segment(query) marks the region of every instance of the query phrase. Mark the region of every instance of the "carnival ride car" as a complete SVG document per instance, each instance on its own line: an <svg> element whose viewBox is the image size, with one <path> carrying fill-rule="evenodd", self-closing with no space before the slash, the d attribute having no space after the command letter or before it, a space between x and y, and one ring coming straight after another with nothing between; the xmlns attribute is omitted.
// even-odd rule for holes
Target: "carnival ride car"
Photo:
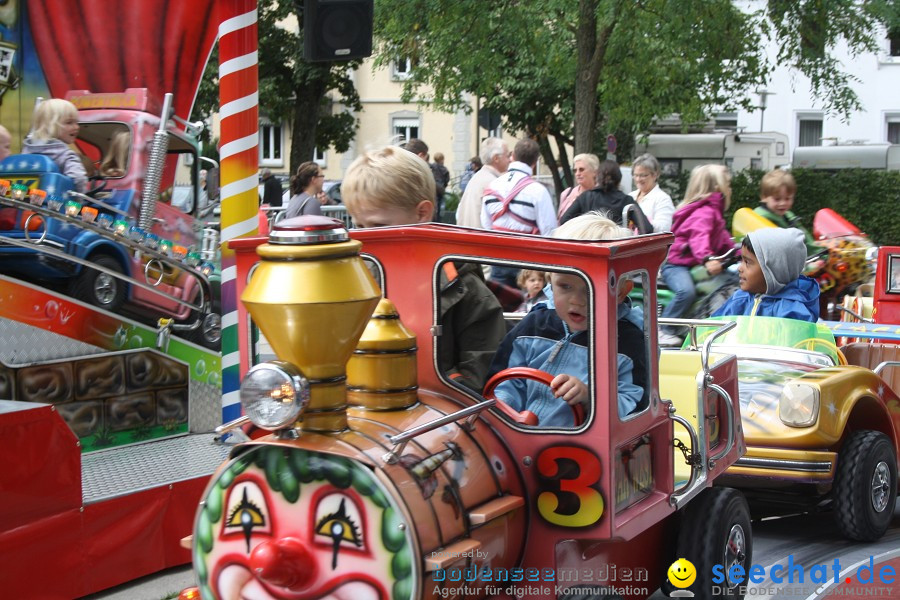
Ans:
<svg viewBox="0 0 900 600"><path fill-rule="evenodd" d="M821 251L808 258L805 274L815 279L820 287L821 316L836 318L845 297L854 295L860 287L870 282L874 274L872 263L877 249L862 231L832 209L825 208L817 211L813 221L812 235ZM738 239L754 229L761 227L775 227L774 223L745 207L735 212L732 224L732 234Z"/></svg>
<svg viewBox="0 0 900 600"><path fill-rule="evenodd" d="M616 399L616 294L619 277L643 277L649 306L656 287L648 281L664 258L670 234L602 242L568 241L492 232L476 232L436 224L349 231L339 221L325 217L304 217L278 222L268 236L229 242L236 254L241 344L252 344L256 325L278 357L242 370L241 399L246 416L221 428L225 432L248 420L272 433L236 447L210 481L197 514L192 538L197 590L202 598L316 598L328 593L363 598L485 597L531 583L530 598L575 597L582 593L645 597L661 584L666 567L679 555L697 565L696 596L711 598L711 568L716 564L748 566L752 548L749 513L741 493L712 484L744 452L733 355L708 351L713 339L731 326L725 324L701 350L666 351L659 370L652 365L641 385L647 388L647 401L632 414L619 416ZM589 288L590 385L593 399L574 428L541 428L486 393L484 397L454 382L438 365L440 274L446 266L467 262L506 264L576 274ZM643 329L647 356L657 356L655 315L648 315ZM675 421L691 439L684 451L672 449ZM359 255L360 249L383 286L379 289ZM677 376L667 388L661 370ZM501 372L493 383L522 373Z"/></svg>
<svg viewBox="0 0 900 600"><path fill-rule="evenodd" d="M724 474L723 481L742 489L752 503L789 510L831 508L841 533L852 540L871 541L880 538L890 525L897 493L898 445L900 441L900 405L896 385L900 363L900 347L855 343L839 348L831 331L825 324L756 316L752 317L717 317L738 325L715 341L712 350L736 354L738 362L741 414L748 451ZM701 328L686 341L688 346L704 339L705 331Z"/></svg>
<svg viewBox="0 0 900 600"><path fill-rule="evenodd" d="M205 277L198 274L199 250L206 232L198 219L201 206L193 206L189 214L158 198L160 182L172 182L179 164L189 163L194 197L198 195L198 152L193 130L183 131L170 122L171 94L161 108L145 89L132 88L117 94L94 94L84 91L69 92L66 97L79 107L80 129L76 143L98 170L90 195L75 193L73 183L48 157L32 154L12 155L0 163L0 177L6 182L8 198L0 198L0 254L3 271L67 289L73 297L112 312L122 309L155 322L160 316L176 320L173 330L215 350L220 345L219 302ZM99 163L119 138L127 142L123 165L102 174ZM216 269L212 262L204 267L205 275Z"/></svg>

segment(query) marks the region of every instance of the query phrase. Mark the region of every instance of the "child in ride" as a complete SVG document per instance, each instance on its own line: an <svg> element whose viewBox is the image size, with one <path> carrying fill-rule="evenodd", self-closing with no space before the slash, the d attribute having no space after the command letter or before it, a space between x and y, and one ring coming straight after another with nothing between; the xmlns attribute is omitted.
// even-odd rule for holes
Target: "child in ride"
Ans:
<svg viewBox="0 0 900 600"><path fill-rule="evenodd" d="M519 272L517 279L517 285L523 292L525 296L524 301L516 312L529 312L536 304L547 301L548 297L543 290L548 282L547 275L544 271L536 270L524 269Z"/></svg>
<svg viewBox="0 0 900 600"><path fill-rule="evenodd" d="M812 236L800 223L800 218L790 211L794 203L797 187L796 182L791 173L780 169L776 169L765 174L761 181L760 204L753 211L769 220L778 227L785 228L798 228L804 235L804 242L807 250L807 255L812 255L823 249L816 245Z"/></svg>
<svg viewBox="0 0 900 600"><path fill-rule="evenodd" d="M56 163L62 173L72 179L78 191L84 192L87 186L87 174L81 156L69 146L74 143L79 131L78 110L71 102L61 99L49 99L41 102L36 108L33 115L33 128L24 141L23 153L41 154L49 157Z"/></svg>
<svg viewBox="0 0 900 600"><path fill-rule="evenodd" d="M439 323L441 334L435 338L440 369L452 379L476 391L482 391L494 351L500 343L507 330L501 306L494 295L485 285L481 266L472 262L445 262L440 273ZM427 162L412 153L393 145L361 154L346 171L341 188L344 203L356 226L362 228L416 224L430 221L434 212L435 181ZM395 285L405 285L398 280Z"/></svg>
<svg viewBox="0 0 900 600"><path fill-rule="evenodd" d="M542 383L521 379L510 379L498 385L495 391L496 397L518 411L529 410L537 416L541 427L573 427L574 418L571 406L579 403L587 405L591 400L588 387L589 371L588 329L589 295L584 277L569 273L550 273L550 284L545 290L550 297L547 303L535 306L503 340L491 366L490 375L511 367L531 367L555 375L549 388ZM573 219L553 231L552 238L606 240L628 237L633 234L594 211ZM617 357L618 407L619 415L624 416L632 412L643 398L643 388L633 383L634 362L621 352ZM617 302L622 303L631 287L631 279L621 278Z"/></svg>
<svg viewBox="0 0 900 600"><path fill-rule="evenodd" d="M690 268L703 264L711 277L723 272L723 264L713 257L722 255L735 246L725 224L724 212L729 207L731 195L730 174L724 165L708 164L693 168L683 201L678 206L673 216L672 228L675 238L661 271L665 283L675 295L673 299L662 312L661 317L679 318L690 308L696 297L696 290ZM663 326L658 336L661 345L674 345L682 343L677 333L677 328Z"/></svg>
<svg viewBox="0 0 900 600"><path fill-rule="evenodd" d="M749 233L744 239L742 246L742 255L739 267L740 289L722 306L712 316L733 315L782 317L813 322L819 319L819 287L816 281L801 274L805 265L806 251L803 232L797 229L762 228Z"/></svg>

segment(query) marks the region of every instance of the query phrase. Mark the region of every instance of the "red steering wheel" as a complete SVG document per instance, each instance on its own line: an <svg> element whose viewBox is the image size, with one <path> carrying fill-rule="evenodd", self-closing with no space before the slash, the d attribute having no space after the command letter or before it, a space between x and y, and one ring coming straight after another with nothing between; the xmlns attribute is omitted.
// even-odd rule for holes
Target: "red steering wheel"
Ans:
<svg viewBox="0 0 900 600"><path fill-rule="evenodd" d="M511 367L497 373L487 381L482 395L487 399L495 399L497 408L515 422L519 424L534 426L538 425L537 416L531 411L527 410L519 412L495 396L494 391L499 384L509 379L522 378L542 383L549 387L555 376L547 372L528 367ZM573 410L574 424L577 427L584 423L585 417L584 407L579 403L569 407Z"/></svg>

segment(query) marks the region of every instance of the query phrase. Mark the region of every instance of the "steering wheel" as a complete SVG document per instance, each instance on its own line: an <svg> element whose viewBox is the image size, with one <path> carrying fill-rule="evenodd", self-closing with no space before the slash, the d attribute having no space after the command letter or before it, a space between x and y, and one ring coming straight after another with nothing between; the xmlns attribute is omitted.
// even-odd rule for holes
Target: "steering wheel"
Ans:
<svg viewBox="0 0 900 600"><path fill-rule="evenodd" d="M837 357L839 365L848 365L848 361L842 351L834 344L826 340L819 338L807 338L796 343L793 347L800 349L804 347L808 350L812 351L818 344L835 353Z"/></svg>
<svg viewBox="0 0 900 600"><path fill-rule="evenodd" d="M640 207L635 201L623 208L623 226L630 229L632 228L636 229L639 235L654 233L653 225L649 221Z"/></svg>
<svg viewBox="0 0 900 600"><path fill-rule="evenodd" d="M537 416L529 410L518 412L494 395L494 391L499 384L509 379L522 378L538 382L550 386L555 376L540 370L528 367L513 367L502 370L489 379L486 384L482 395L487 399L495 399L497 408L515 422L521 424L532 426L538 426ZM584 407L579 403L569 407L573 410L574 424L577 427L584 423L585 417Z"/></svg>
<svg viewBox="0 0 900 600"><path fill-rule="evenodd" d="M88 178L88 182L96 182L93 186L86 190L85 194L94 198L97 194L105 189L107 185L107 181L105 177L101 175L97 174L98 175L93 175Z"/></svg>

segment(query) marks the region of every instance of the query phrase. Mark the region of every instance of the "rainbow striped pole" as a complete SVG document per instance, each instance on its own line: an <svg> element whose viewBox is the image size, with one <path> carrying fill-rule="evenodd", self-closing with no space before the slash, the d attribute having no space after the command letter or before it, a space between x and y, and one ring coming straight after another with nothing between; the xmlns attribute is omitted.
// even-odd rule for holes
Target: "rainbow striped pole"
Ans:
<svg viewBox="0 0 900 600"><path fill-rule="evenodd" d="M238 340L238 304L234 254L223 245L231 239L256 234L258 230L258 36L256 0L222 0L218 5L219 14L220 148L222 259L222 348L223 420L226 422L240 416L239 389L240 382L239 371L241 360L247 363L249 357L240 355Z"/></svg>

